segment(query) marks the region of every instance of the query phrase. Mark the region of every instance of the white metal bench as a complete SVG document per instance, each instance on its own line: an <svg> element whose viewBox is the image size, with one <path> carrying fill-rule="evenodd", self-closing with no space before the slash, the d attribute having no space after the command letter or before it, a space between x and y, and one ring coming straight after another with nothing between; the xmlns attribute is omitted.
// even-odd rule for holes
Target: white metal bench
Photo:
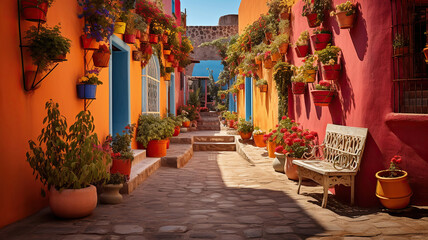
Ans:
<svg viewBox="0 0 428 240"><path fill-rule="evenodd" d="M324 141L322 145L316 146L312 149L311 153L303 155L306 160L294 160L293 164L297 165L298 169L299 183L297 193L300 194L301 183L303 178L308 178L318 183L323 186L324 192L322 204L323 209L327 206L328 189L336 185L340 184L351 187L351 205L354 205L354 190L355 176L358 172L366 141L368 130L367 128L362 128L342 126L338 125L328 124ZM318 151L320 156L315 156Z"/></svg>

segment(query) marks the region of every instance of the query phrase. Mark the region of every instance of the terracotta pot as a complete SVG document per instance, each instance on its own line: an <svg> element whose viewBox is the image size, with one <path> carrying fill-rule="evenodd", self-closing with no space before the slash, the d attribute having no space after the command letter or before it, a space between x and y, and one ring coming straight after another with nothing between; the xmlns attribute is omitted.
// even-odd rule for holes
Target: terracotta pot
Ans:
<svg viewBox="0 0 428 240"><path fill-rule="evenodd" d="M257 65L261 65L262 63L262 62L259 58L255 58L255 62Z"/></svg>
<svg viewBox="0 0 428 240"><path fill-rule="evenodd" d="M229 129L230 128L234 128L234 125L235 121L233 120L228 120Z"/></svg>
<svg viewBox="0 0 428 240"><path fill-rule="evenodd" d="M336 12L336 17L338 24L339 22L339 26L341 29L345 29L352 28L353 26L354 20L356 15L355 13L351 15L347 16L346 13L347 12L338 12L337 14Z"/></svg>
<svg viewBox="0 0 428 240"><path fill-rule="evenodd" d="M141 31L140 30L136 30L135 34L137 39L140 39L141 37Z"/></svg>
<svg viewBox="0 0 428 240"><path fill-rule="evenodd" d="M270 32L265 32L265 42L266 40L267 44L271 44L270 43L273 37L273 34Z"/></svg>
<svg viewBox="0 0 428 240"><path fill-rule="evenodd" d="M299 58L303 58L306 57L309 51L309 45L305 45L303 46L296 46L295 50L297 55Z"/></svg>
<svg viewBox="0 0 428 240"><path fill-rule="evenodd" d="M126 23L124 22L115 22L114 29L114 33L119 34L124 34L126 29Z"/></svg>
<svg viewBox="0 0 428 240"><path fill-rule="evenodd" d="M406 171L400 171L399 177L389 178L385 176L389 176L390 172L389 170L383 170L376 173L377 182L376 189L376 195L380 200L381 204L387 208L392 209L400 209L405 208L409 204L412 193L407 179L408 175Z"/></svg>
<svg viewBox="0 0 428 240"><path fill-rule="evenodd" d="M303 74L304 76L305 82L307 83L311 83L315 82L316 76L316 70L305 70Z"/></svg>
<svg viewBox="0 0 428 240"><path fill-rule="evenodd" d="M178 136L180 133L180 126L176 126L174 129L173 137L174 136Z"/></svg>
<svg viewBox="0 0 428 240"><path fill-rule="evenodd" d="M333 96L334 96L335 92L327 90L312 90L311 92L313 99L314 105L317 106L328 106L332 100Z"/></svg>
<svg viewBox="0 0 428 240"><path fill-rule="evenodd" d="M166 73L164 77L165 82L166 81L170 81L171 79L171 73Z"/></svg>
<svg viewBox="0 0 428 240"><path fill-rule="evenodd" d="M275 150L277 146L275 142L271 141L268 141L268 152L269 158L275 158Z"/></svg>
<svg viewBox="0 0 428 240"><path fill-rule="evenodd" d="M319 41L317 36L320 35L330 35L331 38L331 35L329 34L319 34L317 35L313 35L311 36L312 42L314 46L314 49L317 51L325 49L326 47L330 42L331 41L325 41L323 42ZM322 37L323 40L325 40L324 38L326 37Z"/></svg>
<svg viewBox="0 0 428 240"><path fill-rule="evenodd" d="M124 34L124 42L130 44L134 44L136 41L136 35L134 34Z"/></svg>
<svg viewBox="0 0 428 240"><path fill-rule="evenodd" d="M226 98L226 95L225 94L221 94L220 98L222 99L222 100Z"/></svg>
<svg viewBox="0 0 428 240"><path fill-rule="evenodd" d="M308 24L310 28L314 28L320 26L322 21L319 21L318 18L318 14L316 13L311 13L306 16L307 18Z"/></svg>
<svg viewBox="0 0 428 240"><path fill-rule="evenodd" d="M305 160L303 159L302 159L286 156L286 160L284 166L284 171L287 176L288 179L293 180L298 180L298 169L297 165L293 164L292 161L295 160Z"/></svg>
<svg viewBox="0 0 428 240"><path fill-rule="evenodd" d="M188 128L186 127L190 127L190 121L186 121L182 123L182 126Z"/></svg>
<svg viewBox="0 0 428 240"><path fill-rule="evenodd" d="M267 92L268 90L268 85L261 85L259 86L260 92Z"/></svg>
<svg viewBox="0 0 428 240"><path fill-rule="evenodd" d="M92 57L93 59L94 66L103 68L108 67L109 67L110 53L111 52L104 52L96 51L98 52L94 52Z"/></svg>
<svg viewBox="0 0 428 240"><path fill-rule="evenodd" d="M152 44L157 44L158 42L158 35L154 34L149 34L149 42Z"/></svg>
<svg viewBox="0 0 428 240"><path fill-rule="evenodd" d="M24 18L25 19L29 21L42 22L46 22L46 17L48 9L48 4L45 2L39 4L37 0L21 0L22 14Z"/></svg>
<svg viewBox="0 0 428 240"><path fill-rule="evenodd" d="M279 51L281 54L285 54L287 53L289 44L287 43L282 43L279 47Z"/></svg>
<svg viewBox="0 0 428 240"><path fill-rule="evenodd" d="M293 94L297 95L304 94L305 92L305 88L306 84L303 82L292 82L292 90Z"/></svg>
<svg viewBox="0 0 428 240"><path fill-rule="evenodd" d="M241 90L244 90L245 88L245 84L239 84L238 88Z"/></svg>
<svg viewBox="0 0 428 240"><path fill-rule="evenodd" d="M265 59L263 62L264 68L269 69L271 69L273 66L272 60L270 59Z"/></svg>
<svg viewBox="0 0 428 240"><path fill-rule="evenodd" d="M271 60L274 62L278 62L281 58L281 54L278 52L274 53L271 55Z"/></svg>
<svg viewBox="0 0 428 240"><path fill-rule="evenodd" d="M95 186L91 185L85 188L79 189L64 189L58 192L53 186L50 190L49 201L49 205L52 211L57 217L64 218L79 218L87 216L91 214L97 205L97 191Z"/></svg>
<svg viewBox="0 0 428 240"><path fill-rule="evenodd" d="M341 69L341 65L340 64L337 64L333 65L323 65L323 76L324 80L333 80L337 81L339 78Z"/></svg>
<svg viewBox="0 0 428 240"><path fill-rule="evenodd" d="M123 184L107 184L103 186L103 191L100 195L100 202L104 204L118 204L122 202L123 201L123 197L120 193L120 191L123 186Z"/></svg>
<svg viewBox="0 0 428 240"><path fill-rule="evenodd" d="M169 55L167 58L167 59L169 62L173 62L175 59L174 55Z"/></svg>
<svg viewBox="0 0 428 240"><path fill-rule="evenodd" d="M99 42L97 42L95 38L88 38L87 35L82 35L81 37L82 45L85 50L98 50L99 48Z"/></svg>
<svg viewBox="0 0 428 240"><path fill-rule="evenodd" d="M239 132L240 135L243 140L247 140L251 138L252 134L252 132L246 133Z"/></svg>
<svg viewBox="0 0 428 240"><path fill-rule="evenodd" d="M146 152L148 157L162 157L166 156L167 142L167 140L150 140L147 147L147 152Z"/></svg>
<svg viewBox="0 0 428 240"><path fill-rule="evenodd" d="M143 53L141 51L137 51L135 50L133 51L132 52L133 60L136 61L141 61L143 56Z"/></svg>
<svg viewBox="0 0 428 240"><path fill-rule="evenodd" d="M129 159L119 159L113 158L112 161L113 163L111 169L110 168L110 173L121 173L121 174L126 176L128 180L130 178L130 174L132 166L132 161Z"/></svg>
<svg viewBox="0 0 428 240"><path fill-rule="evenodd" d="M280 153L278 153L274 152L274 159L272 163L272 165L275 171L277 172L284 173L284 167L286 159L286 156L284 154Z"/></svg>
<svg viewBox="0 0 428 240"><path fill-rule="evenodd" d="M163 50L163 54L166 56L170 55L171 54L171 50Z"/></svg>
<svg viewBox="0 0 428 240"><path fill-rule="evenodd" d="M264 135L258 134L260 135L253 135L253 138L256 146L259 147L266 147L266 142L264 140Z"/></svg>
<svg viewBox="0 0 428 240"><path fill-rule="evenodd" d="M288 12L281 12L279 15L282 20L288 20L290 17L290 13Z"/></svg>

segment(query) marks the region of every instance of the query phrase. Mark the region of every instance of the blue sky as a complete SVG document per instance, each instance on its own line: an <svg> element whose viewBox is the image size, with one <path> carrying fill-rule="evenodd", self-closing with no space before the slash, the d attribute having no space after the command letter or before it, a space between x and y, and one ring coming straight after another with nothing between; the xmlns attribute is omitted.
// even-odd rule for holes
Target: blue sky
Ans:
<svg viewBox="0 0 428 240"><path fill-rule="evenodd" d="M231 14L238 14L239 5L241 0L181 0L181 8L183 12L186 7L187 11L187 26L214 26L218 25L218 21L221 16Z"/></svg>

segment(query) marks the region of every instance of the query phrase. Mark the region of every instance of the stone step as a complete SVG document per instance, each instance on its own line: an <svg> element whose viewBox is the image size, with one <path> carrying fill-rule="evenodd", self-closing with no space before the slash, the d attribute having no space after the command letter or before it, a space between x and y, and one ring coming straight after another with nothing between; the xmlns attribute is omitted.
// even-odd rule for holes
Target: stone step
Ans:
<svg viewBox="0 0 428 240"><path fill-rule="evenodd" d="M193 145L193 150L196 151L236 151L236 144L234 143L214 142L195 142Z"/></svg>
<svg viewBox="0 0 428 240"><path fill-rule="evenodd" d="M215 121L219 122L219 118L217 117L205 117L198 119L198 122L211 121Z"/></svg>
<svg viewBox="0 0 428 240"><path fill-rule="evenodd" d="M218 112L200 112L200 116L203 118L204 117L216 117L220 115L220 113Z"/></svg>
<svg viewBox="0 0 428 240"><path fill-rule="evenodd" d="M197 129L194 130L214 130L218 131L221 130L220 125L215 126L213 125L198 125ZM193 128L192 131L194 131Z"/></svg>
<svg viewBox="0 0 428 240"><path fill-rule="evenodd" d="M220 122L218 120L214 121L207 121L203 120L203 121L198 122L198 126L219 126L220 124Z"/></svg>
<svg viewBox="0 0 428 240"><path fill-rule="evenodd" d="M142 161L132 166L131 171L130 177L129 181L125 183L123 187L120 191L120 193L124 194L128 194L135 190L139 185L151 175L159 168L161 167L161 158L147 158Z"/></svg>
<svg viewBox="0 0 428 240"><path fill-rule="evenodd" d="M193 151L192 144L170 144L170 148L167 151L167 156L161 158L161 165L167 167L180 168L184 167L193 156Z"/></svg>
<svg viewBox="0 0 428 240"><path fill-rule="evenodd" d="M132 149L133 155L134 155L134 159L132 163L132 165L136 165L137 164L145 159L146 159L146 150L142 149Z"/></svg>
<svg viewBox="0 0 428 240"><path fill-rule="evenodd" d="M180 137L180 135L175 137L170 138L170 143L177 144L193 144L193 140L192 137L188 136L190 137Z"/></svg>
<svg viewBox="0 0 428 240"><path fill-rule="evenodd" d="M235 141L235 136L228 136L224 135L226 136L194 136L193 138L194 142L219 142L234 143Z"/></svg>

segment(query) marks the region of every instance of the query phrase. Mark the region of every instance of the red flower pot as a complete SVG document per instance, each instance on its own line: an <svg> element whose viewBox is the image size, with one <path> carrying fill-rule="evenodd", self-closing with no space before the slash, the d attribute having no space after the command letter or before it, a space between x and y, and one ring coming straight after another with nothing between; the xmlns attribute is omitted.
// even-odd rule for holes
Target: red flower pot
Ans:
<svg viewBox="0 0 428 240"><path fill-rule="evenodd" d="M158 42L158 35L154 34L149 34L149 42L152 44L157 44Z"/></svg>
<svg viewBox="0 0 428 240"><path fill-rule="evenodd" d="M148 157L162 157L166 156L167 142L167 140L150 140L147 147L147 152L146 152Z"/></svg>
<svg viewBox="0 0 428 240"><path fill-rule="evenodd" d="M182 123L182 126L187 128L190 127L190 121L186 121Z"/></svg>
<svg viewBox="0 0 428 240"><path fill-rule="evenodd" d="M240 90L244 90L245 88L245 84L241 84L238 86Z"/></svg>
<svg viewBox="0 0 428 240"><path fill-rule="evenodd" d="M341 69L341 65L340 64L336 64L334 65L323 65L323 76L324 80L333 80L337 81L339 78L340 73Z"/></svg>
<svg viewBox="0 0 428 240"><path fill-rule="evenodd" d="M112 166L110 170L111 173L120 173L124 175L129 179L130 174L132 165L132 161L129 159L117 159L113 158L113 162Z"/></svg>
<svg viewBox="0 0 428 240"><path fill-rule="evenodd" d="M141 37L141 31L140 30L136 30L135 34L137 39L140 39Z"/></svg>
<svg viewBox="0 0 428 240"><path fill-rule="evenodd" d="M174 62L175 58L174 55L168 55L167 60L170 62Z"/></svg>
<svg viewBox="0 0 428 240"><path fill-rule="evenodd" d="M22 9L22 13L24 18L29 21L42 22L46 22L46 17L48 8L48 4L45 2L39 4L37 0L22 0L21 3Z"/></svg>
<svg viewBox="0 0 428 240"><path fill-rule="evenodd" d="M239 132L240 135L243 140L247 140L251 138L252 134L252 132L246 133Z"/></svg>
<svg viewBox="0 0 428 240"><path fill-rule="evenodd" d="M232 120L229 120L228 125L229 123L229 128L234 128L234 122L236 121Z"/></svg>
<svg viewBox="0 0 428 240"><path fill-rule="evenodd" d="M330 42L330 40L326 41L319 41L318 35L329 35L329 36L331 40L331 35L329 34L320 34L316 35L313 35L311 36L312 42L316 51L323 50ZM322 36L321 38L322 40L326 40L327 39L326 36Z"/></svg>
<svg viewBox="0 0 428 240"><path fill-rule="evenodd" d="M168 42L168 36L163 34L164 35L161 35L162 42L163 44L167 44Z"/></svg>
<svg viewBox="0 0 428 240"><path fill-rule="evenodd" d="M264 140L264 135L260 135L261 134L257 135L253 135L253 138L256 146L259 147L266 147L266 142Z"/></svg>
<svg viewBox="0 0 428 240"><path fill-rule="evenodd" d="M93 57L94 66L103 68L108 67L109 67L109 63L110 57L111 54L108 52L94 52L92 57Z"/></svg>
<svg viewBox="0 0 428 240"><path fill-rule="evenodd" d="M179 72L183 72L184 70L184 68L180 67L178 67L177 71Z"/></svg>
<svg viewBox="0 0 428 240"><path fill-rule="evenodd" d="M124 42L131 44L134 44L136 41L136 35L134 34L124 34Z"/></svg>
<svg viewBox="0 0 428 240"><path fill-rule="evenodd" d="M305 45L303 46L296 46L295 50L297 55L299 58L303 58L306 57L309 51L309 45Z"/></svg>
<svg viewBox="0 0 428 240"><path fill-rule="evenodd" d="M178 136L180 133L180 126L176 126L174 129L173 137L174 136Z"/></svg>
<svg viewBox="0 0 428 240"><path fill-rule="evenodd" d="M318 18L318 14L316 13L311 13L306 16L307 18L308 24L310 28L314 28L320 26L320 25L322 21L319 21Z"/></svg>
<svg viewBox="0 0 428 240"><path fill-rule="evenodd" d="M304 94L305 92L305 83L303 82L292 82L292 90L293 94L297 95Z"/></svg>
<svg viewBox="0 0 428 240"><path fill-rule="evenodd" d="M333 91L325 90L312 90L311 92L315 106L328 106L332 100L334 93Z"/></svg>
<svg viewBox="0 0 428 240"><path fill-rule="evenodd" d="M82 35L81 37L83 48L86 50L98 50L99 48L99 42L97 42L95 38L88 38L87 35Z"/></svg>
<svg viewBox="0 0 428 240"><path fill-rule="evenodd" d="M331 34L327 33L322 33L314 35L316 36L317 41L322 42L330 42L331 40Z"/></svg>

